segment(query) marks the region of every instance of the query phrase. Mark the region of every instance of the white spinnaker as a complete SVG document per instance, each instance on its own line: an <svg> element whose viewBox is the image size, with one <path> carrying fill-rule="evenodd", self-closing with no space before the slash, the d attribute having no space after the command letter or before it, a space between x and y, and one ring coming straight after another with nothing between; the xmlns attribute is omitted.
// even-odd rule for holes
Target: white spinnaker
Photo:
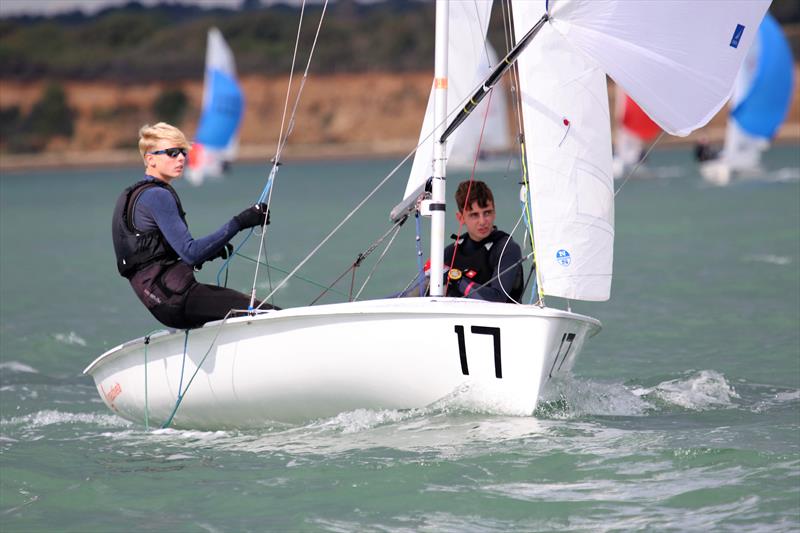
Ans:
<svg viewBox="0 0 800 533"><path fill-rule="evenodd" d="M611 138L606 76L596 65L576 50L549 24L545 24L519 58L519 70L526 149L532 197L532 213L538 280L544 294L572 299L602 301L609 299L613 264L614 220L614 203ZM512 2L516 36L524 35L544 13L545 1L516 0Z"/></svg>
<svg viewBox="0 0 800 533"><path fill-rule="evenodd" d="M704 125L723 107L730 96L734 80L751 44L757 36L759 25L772 0L550 0L549 5L552 26L572 44L593 60L611 77L669 134L684 136ZM534 23L535 19L527 21L528 28Z"/></svg>
<svg viewBox="0 0 800 533"><path fill-rule="evenodd" d="M478 150L486 152L497 152L509 150L511 146L511 138L508 115L508 99L503 88L498 86L490 95L486 96L468 116L458 129L456 134L458 141L449 144L452 146L447 165L453 165L463 168L472 168ZM486 53L480 54L478 67L473 82L474 87L487 78L498 62L497 54L487 40L486 45Z"/></svg>
<svg viewBox="0 0 800 533"><path fill-rule="evenodd" d="M450 3L449 10L448 55L448 81L447 108L448 116L463 105L466 98L475 88L475 74L481 55L486 55L485 39L492 7L492 0L470 0ZM433 173L433 148L435 139L432 134L435 124L433 113L434 92L432 87L421 131L419 142L405 192L404 198L426 181ZM448 156L454 143L458 141L458 129L448 140L447 150Z"/></svg>

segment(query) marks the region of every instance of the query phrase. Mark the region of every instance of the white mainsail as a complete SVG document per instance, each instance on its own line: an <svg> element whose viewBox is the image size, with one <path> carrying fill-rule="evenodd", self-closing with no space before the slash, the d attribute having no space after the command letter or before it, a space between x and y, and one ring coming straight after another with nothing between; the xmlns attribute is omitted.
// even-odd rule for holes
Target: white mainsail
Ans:
<svg viewBox="0 0 800 533"><path fill-rule="evenodd" d="M526 148L532 199L532 214L538 281L544 294L572 299L602 301L609 299L613 264L614 214L611 136L606 77L600 69L571 46L547 23L520 57L518 65ZM524 35L545 12L546 1L517 0L512 2L516 36Z"/></svg>
<svg viewBox="0 0 800 533"><path fill-rule="evenodd" d="M667 133L683 136L704 125L723 107L730 96L735 78L772 0L738 0L730 2L722 0L550 0L549 5L552 26L574 46L593 60L631 96Z"/></svg>
<svg viewBox="0 0 800 533"><path fill-rule="evenodd" d="M462 107L465 100L476 84L475 74L482 56L486 55L485 39L491 12L492 0L475 0L467 2L452 2L449 7L449 20L448 47L447 112L448 116ZM433 175L434 131L434 91L432 87L421 131L419 142L404 195L406 197ZM447 144L447 154L449 155L457 139L453 138Z"/></svg>

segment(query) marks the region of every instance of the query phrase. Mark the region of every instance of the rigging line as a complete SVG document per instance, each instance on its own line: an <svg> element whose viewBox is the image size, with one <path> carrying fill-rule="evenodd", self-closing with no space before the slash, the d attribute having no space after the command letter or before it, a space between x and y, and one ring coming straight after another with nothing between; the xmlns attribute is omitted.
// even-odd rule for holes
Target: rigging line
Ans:
<svg viewBox="0 0 800 533"><path fill-rule="evenodd" d="M296 124L296 113L305 84L307 80L312 58L313 58L328 4L328 0L325 0L318 25L301 82L293 107L287 131L276 157L279 158L280 154Z"/></svg>
<svg viewBox="0 0 800 533"><path fill-rule="evenodd" d="M352 301L352 291L354 283L355 270L360 266L364 259L369 256L392 231L397 228L399 230L400 226L405 222L405 218L402 218L394 224L380 237L371 243L369 247L364 251L359 253L355 261L315 299L314 299L310 305L313 305L335 286L347 273L352 271L353 275L353 279L351 282L350 292L348 296L348 301Z"/></svg>
<svg viewBox="0 0 800 533"><path fill-rule="evenodd" d="M511 265L488 280L484 283L472 289L471 294L476 293L481 289L485 287L494 280L499 278L499 277L515 268L533 256L533 252L531 252L526 255L522 256L518 261L516 261ZM466 298L466 296L462 296L462 298Z"/></svg>
<svg viewBox="0 0 800 533"><path fill-rule="evenodd" d="M522 128L523 120L521 113L521 106L520 102L521 96L518 79L519 77L518 66L516 62L510 73L511 78L510 89L512 96L512 100L516 117L516 126L519 140L523 134ZM510 4L510 0L506 0L505 2L501 2L503 26L504 26L504 35L506 43L506 52L510 51L515 40L515 34L512 22L512 8Z"/></svg>
<svg viewBox="0 0 800 533"><path fill-rule="evenodd" d="M498 269L510 241L511 241L511 237L516 231L523 219L523 215L521 214L511 232L505 242L501 250L498 262ZM508 299L515 303L520 304L521 302L516 301L506 290L504 286L502 281L502 277L498 274L498 281L501 289Z"/></svg>
<svg viewBox="0 0 800 533"><path fill-rule="evenodd" d="M160 330L151 330L144 338L144 383L145 405L145 429L149 431L149 411L148 376L148 348L152 335L160 331Z"/></svg>
<svg viewBox="0 0 800 533"><path fill-rule="evenodd" d="M356 268L355 262L349 267L335 280L319 295L308 305L312 306L323 297L323 296L333 289L331 288L336 285L347 273ZM351 295L346 295L349 299Z"/></svg>
<svg viewBox="0 0 800 533"><path fill-rule="evenodd" d="M196 367L194 372L188 381L183 393L178 396L176 403L171 413L162 426L162 429L166 429L172 422L185 396L199 371L216 343L223 326L231 315L238 310L230 310L221 321L217 328L217 330L206 352ZM185 359L185 352L184 354L184 361Z"/></svg>
<svg viewBox="0 0 800 533"><path fill-rule="evenodd" d="M361 287L354 297L354 300L357 300L369 281L370 281L371 277L384 258L386 254L392 245L401 228L399 225L395 229L394 233L381 254L373 267L365 279Z"/></svg>
<svg viewBox="0 0 800 533"><path fill-rule="evenodd" d="M484 53L486 57L487 64L490 64L490 58L488 49L487 45L488 39L488 33L484 35L483 42ZM478 22L480 28L483 26L482 22L480 18L480 13L477 2L473 0L473 4L475 12L475 18ZM489 13L489 17L491 20L491 7ZM488 29L488 22L486 26Z"/></svg>
<svg viewBox="0 0 800 533"><path fill-rule="evenodd" d="M664 136L665 132L662 130L658 137L651 145L646 152L640 159L634 167L628 174L614 193L614 197L616 197L633 174L637 171L647 158L656 145L662 138Z"/></svg>
<svg viewBox="0 0 800 533"><path fill-rule="evenodd" d="M380 190L385 183L395 175L399 170L435 132L438 125L434 125L432 131L422 138L418 144L377 184L375 188L366 195L329 233L277 286L273 289L256 309L258 309L289 281L296 273L320 248L326 244L356 212ZM446 123L446 120L459 112L459 107L454 108L441 123ZM467 96L461 103L467 102L469 98Z"/></svg>
<svg viewBox="0 0 800 533"><path fill-rule="evenodd" d="M423 255L421 237L421 219L419 209L417 209L415 213L415 240L418 272L418 276L424 277L424 267L422 259ZM424 294L424 292L420 284L419 295L421 298ZM407 286L405 290L409 290Z"/></svg>
<svg viewBox="0 0 800 533"><path fill-rule="evenodd" d="M328 0L325 0L306 65L294 103L285 135L283 135L283 127L291 82L291 76L289 85L281 127L282 140L279 141L268 183L269 187L267 202L267 213L271 205L271 200L274 189L271 185L275 178L283 149L296 124L296 113L308 75L326 12ZM265 223L262 228L258 254L259 263L263 251L265 258L265 262L269 264L264 249L264 243L266 236ZM255 300L258 275L258 264L257 262L251 293L251 300L249 306L252 310ZM293 58L292 69L293 73L302 22L302 13L295 46L295 55ZM267 274L270 294L274 293L270 274L268 269ZM268 297L265 301L272 299Z"/></svg>
<svg viewBox="0 0 800 533"><path fill-rule="evenodd" d="M498 63L489 76L484 79L479 88L469 99L468 103L453 120L447 127L438 142L444 142L460 125L475 108L486 95L489 90L500 80L503 75L516 61L522 52L549 19L548 15L544 14L506 56Z"/></svg>
<svg viewBox="0 0 800 533"><path fill-rule="evenodd" d="M315 286L323 289L328 288L323 284L302 276L296 275L295 277L300 280ZM280 268L271 264L261 263L262 265L266 266L269 271L274 270L284 274L288 273L288 271ZM245 259L252 262L256 262L256 259L246 255L242 254L236 254ZM331 291L336 293L342 296L348 296L344 293L330 288Z"/></svg>
<svg viewBox="0 0 800 533"><path fill-rule="evenodd" d="M284 136L284 129L290 96L298 49L306 2L303 0L301 7L300 15L293 54L285 101L284 106L279 133L279 138L276 147L276 153L273 167L276 167L278 163L278 157L280 153L281 142Z"/></svg>
<svg viewBox="0 0 800 533"><path fill-rule="evenodd" d="M401 161L368 193L366 197L361 200L323 239L298 265L294 267L290 273L275 287L265 299L265 301L281 288L282 288L289 279L294 276L297 271L323 246L360 209L366 202L370 200L387 181L396 174L399 170L415 152L416 147ZM257 308L260 308L260 304Z"/></svg>
<svg viewBox="0 0 800 533"><path fill-rule="evenodd" d="M478 143L474 157L469 183L465 200L465 205L462 207L461 212L466 212L467 207L471 205L470 198L471 189L473 184L481 146L488 117L493 91L491 91L489 97L483 119ZM456 239L449 267L452 270L458 251L459 239ZM461 235L464 223L462 218L459 225L458 235ZM450 279L448 275L445 281L445 295L449 286Z"/></svg>
<svg viewBox="0 0 800 533"><path fill-rule="evenodd" d="M404 289L399 292L389 296L389 298L399 298L407 296L412 288L419 287L420 297L423 297L426 290L424 280L425 282L426 276L423 274L417 273L413 279L406 285Z"/></svg>
<svg viewBox="0 0 800 533"><path fill-rule="evenodd" d="M187 349L189 330L187 329L183 332L185 333L183 352L179 382L178 390L176 399L176 403L171 415L166 422L162 425L162 429L166 428L171 422L174 415L182 401L185 392L182 385L184 374L185 365L187 353ZM185 389L188 390L189 383Z"/></svg>

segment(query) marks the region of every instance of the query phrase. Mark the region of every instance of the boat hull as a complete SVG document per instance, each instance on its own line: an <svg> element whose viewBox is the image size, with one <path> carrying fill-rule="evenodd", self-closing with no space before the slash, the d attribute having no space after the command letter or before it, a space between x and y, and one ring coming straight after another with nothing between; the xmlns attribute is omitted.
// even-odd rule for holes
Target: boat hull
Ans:
<svg viewBox="0 0 800 533"><path fill-rule="evenodd" d="M465 401L512 414L532 414L546 381L570 370L587 337L599 332L600 323L595 319L559 310L448 298L406 298L289 309L211 323L189 332L185 357L183 331L164 332L121 345L103 354L83 372L93 377L101 397L110 409L127 419L156 426L169 421L172 427L212 429L261 427L278 421L291 423L332 416L358 408L383 409L421 408L460 393ZM179 408L175 409L180 390L183 395Z"/></svg>

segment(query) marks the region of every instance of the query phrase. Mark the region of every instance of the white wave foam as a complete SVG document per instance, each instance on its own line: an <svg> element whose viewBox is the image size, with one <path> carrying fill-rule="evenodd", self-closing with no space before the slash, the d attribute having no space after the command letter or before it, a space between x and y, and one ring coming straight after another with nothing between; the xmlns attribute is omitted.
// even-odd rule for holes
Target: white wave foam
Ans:
<svg viewBox="0 0 800 533"><path fill-rule="evenodd" d="M313 423L308 427L317 427L325 429L337 429L344 433L358 433L382 425L390 423L396 423L414 415L409 411L357 409L353 411L341 413L332 418L319 421Z"/></svg>
<svg viewBox="0 0 800 533"><path fill-rule="evenodd" d="M722 374L712 370L702 370L684 379L677 379L663 382L652 388L640 388L633 392L640 396L654 396L668 403L688 409L699 411L719 407L730 407L734 405L732 399L740 398L734 389L726 380Z"/></svg>
<svg viewBox="0 0 800 533"><path fill-rule="evenodd" d="M779 182L789 182L800 181L800 168L794 167L785 167L769 173L769 177L774 181Z"/></svg>
<svg viewBox="0 0 800 533"><path fill-rule="evenodd" d="M514 416L531 416L533 412L530 395L524 392L517 395L509 395L507 389L493 389L490 385L473 383L463 385L447 396L428 407L436 411L447 412L455 410L469 413Z"/></svg>
<svg viewBox="0 0 800 533"><path fill-rule="evenodd" d="M15 361L10 361L8 362L0 363L0 372L30 373L39 373L39 371L32 367L23 363Z"/></svg>
<svg viewBox="0 0 800 533"><path fill-rule="evenodd" d="M750 262L758 262L783 266L791 264L792 260L788 257L769 254L764 254L762 255L756 255L746 256L743 260Z"/></svg>
<svg viewBox="0 0 800 533"><path fill-rule="evenodd" d="M58 341L68 345L78 345L83 347L87 346L87 342L73 331L71 331L67 334L59 333L54 334L54 338Z"/></svg>
<svg viewBox="0 0 800 533"><path fill-rule="evenodd" d="M794 391L789 391L781 392L777 393L775 397L776 401L781 402L789 402L793 401L800 400L800 390L796 390Z"/></svg>
<svg viewBox="0 0 800 533"><path fill-rule="evenodd" d="M543 393L543 401L537 411L548 418L565 419L589 415L596 416L641 416L654 407L651 403L641 397L633 390L621 383L606 383L589 380L583 380L570 376L551 381Z"/></svg>
<svg viewBox="0 0 800 533"><path fill-rule="evenodd" d="M0 420L0 426L11 425L23 425L32 428L36 428L53 425L83 423L103 426L128 427L133 424L115 415L87 413L70 413L53 410L44 410L32 414L16 417L6 420Z"/></svg>

